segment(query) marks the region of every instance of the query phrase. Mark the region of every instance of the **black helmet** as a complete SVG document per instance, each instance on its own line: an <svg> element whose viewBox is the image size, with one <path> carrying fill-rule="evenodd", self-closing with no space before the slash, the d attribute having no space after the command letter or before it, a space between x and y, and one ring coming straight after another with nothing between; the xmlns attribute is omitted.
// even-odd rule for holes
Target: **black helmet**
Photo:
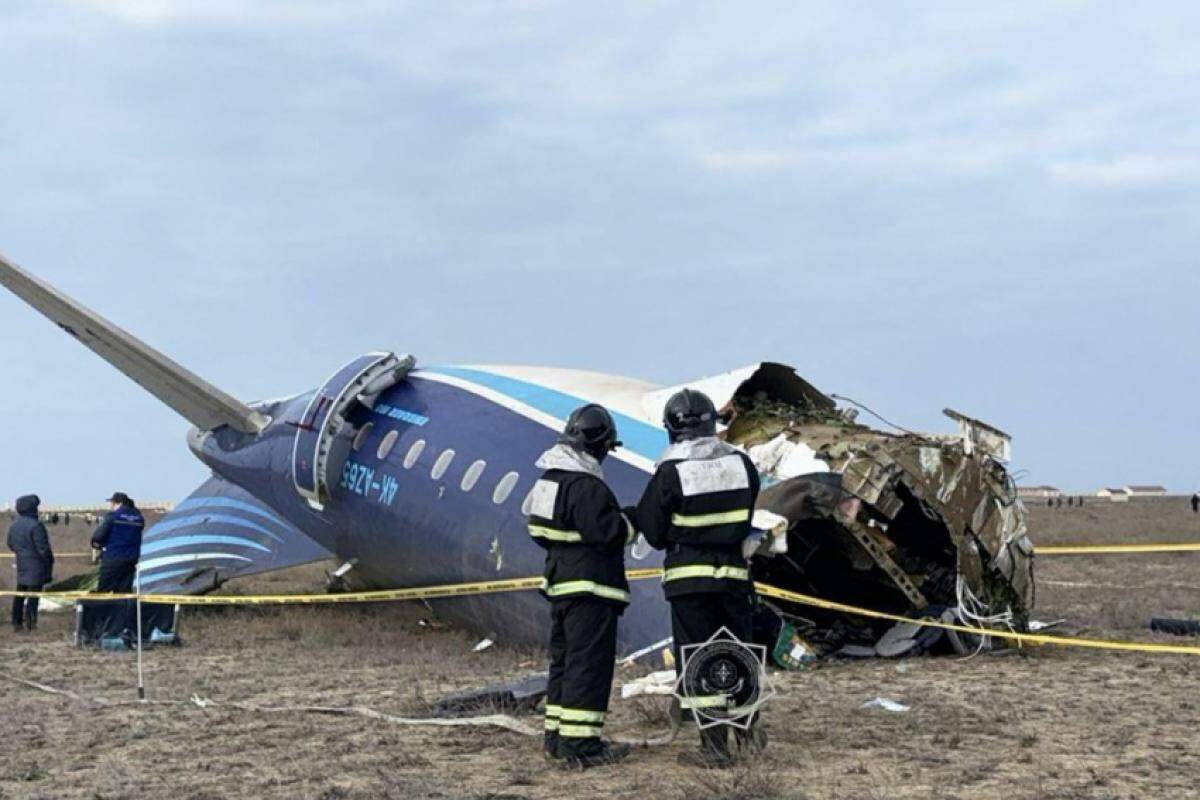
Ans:
<svg viewBox="0 0 1200 800"><path fill-rule="evenodd" d="M683 389L672 396L665 405L663 422L672 443L685 440L715 435L718 414L711 399L702 392L690 389Z"/></svg>
<svg viewBox="0 0 1200 800"><path fill-rule="evenodd" d="M597 404L589 404L574 410L568 419L563 433L559 439L560 443L588 453L599 461L603 460L608 453L621 445L617 437L617 428L612 416L604 407Z"/></svg>

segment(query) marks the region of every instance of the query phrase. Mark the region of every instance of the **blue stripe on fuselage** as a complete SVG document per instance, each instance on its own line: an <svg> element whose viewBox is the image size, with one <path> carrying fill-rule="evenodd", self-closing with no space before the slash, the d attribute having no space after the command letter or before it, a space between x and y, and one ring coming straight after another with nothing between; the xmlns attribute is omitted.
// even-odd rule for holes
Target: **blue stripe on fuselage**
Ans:
<svg viewBox="0 0 1200 800"><path fill-rule="evenodd" d="M193 572L194 568L184 568L155 573L154 571L140 577L141 588L145 589L147 585L151 585L165 581L169 579L189 574Z"/></svg>
<svg viewBox="0 0 1200 800"><path fill-rule="evenodd" d="M198 513L185 516L175 517L169 516L154 526L146 538L155 538L179 529L204 524L221 524L234 529L243 528L261 533L282 544L284 541L280 536L255 522L231 515L215 513Z"/></svg>
<svg viewBox="0 0 1200 800"><path fill-rule="evenodd" d="M426 372L461 378L491 389L558 419L565 421L573 410L586 403L595 401L525 381L471 368L439 366L420 370ZM668 445L667 431L642 421L610 409L618 428L624 447L651 461L655 461Z"/></svg>
<svg viewBox="0 0 1200 800"><path fill-rule="evenodd" d="M170 549L198 544L213 545L223 544L254 549L270 554L272 550L253 540L243 537L215 534L199 534L195 535L176 536L146 544L141 549L141 556L144 556Z"/></svg>
<svg viewBox="0 0 1200 800"><path fill-rule="evenodd" d="M257 506L237 499L225 497L192 497L178 504L172 511L179 512L195 508L217 507L230 508L263 517L269 521L283 525L289 524L273 511L263 506Z"/></svg>

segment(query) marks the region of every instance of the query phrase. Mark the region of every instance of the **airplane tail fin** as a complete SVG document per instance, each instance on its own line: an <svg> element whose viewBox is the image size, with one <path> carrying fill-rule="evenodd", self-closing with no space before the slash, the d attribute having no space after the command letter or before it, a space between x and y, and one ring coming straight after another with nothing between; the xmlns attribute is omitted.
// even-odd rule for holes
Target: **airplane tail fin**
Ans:
<svg viewBox="0 0 1200 800"><path fill-rule="evenodd" d="M15 265L0 255L0 283L65 331L199 428L209 430L225 425L249 434L259 434L267 425L267 418L214 386L125 331Z"/></svg>
<svg viewBox="0 0 1200 800"><path fill-rule="evenodd" d="M210 591L231 578L279 570L333 557L331 553L267 505L234 484L213 476L168 514L147 529L143 538L139 564L142 590L149 593L190 594Z"/></svg>

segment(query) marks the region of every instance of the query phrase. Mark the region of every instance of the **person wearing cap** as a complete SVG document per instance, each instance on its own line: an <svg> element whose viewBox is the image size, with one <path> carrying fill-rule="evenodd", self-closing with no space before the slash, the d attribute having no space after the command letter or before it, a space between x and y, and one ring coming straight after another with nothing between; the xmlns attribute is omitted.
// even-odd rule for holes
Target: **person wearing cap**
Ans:
<svg viewBox="0 0 1200 800"><path fill-rule="evenodd" d="M40 592L44 585L52 581L54 559L46 529L39 518L40 499L35 494L19 497L16 503L17 516L10 527L7 537L8 548L15 554L18 591ZM12 605L12 623L15 633L36 630L39 598L15 596Z"/></svg>
<svg viewBox="0 0 1200 800"><path fill-rule="evenodd" d="M145 522L143 516L132 500L124 492L118 492L108 499L112 509L103 518L93 534L91 541L92 548L101 552L101 564L98 591L108 593L132 593L139 558Z"/></svg>

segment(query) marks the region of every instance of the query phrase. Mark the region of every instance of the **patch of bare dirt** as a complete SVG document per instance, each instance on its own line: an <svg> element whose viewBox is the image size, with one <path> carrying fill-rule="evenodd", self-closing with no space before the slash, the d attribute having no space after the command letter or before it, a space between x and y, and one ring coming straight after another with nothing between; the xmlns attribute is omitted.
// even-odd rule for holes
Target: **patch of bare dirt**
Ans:
<svg viewBox="0 0 1200 800"><path fill-rule="evenodd" d="M102 706L47 694L0 679L0 798L169 798L204 800L229 797L338 799L431 797L506 800L576 797L702 800L725 798L844 800L866 798L1179 798L1199 796L1200 742L1195 734L1200 658L1037 648L1015 655L824 664L806 672L776 675L781 694L764 714L772 745L762 760L715 775L678 766L674 757L695 744L691 730L666 748L638 751L620 768L565 774L542 760L537 739L499 730L407 728L357 717L247 711L220 705L235 702L264 706L364 706L395 715L424 715L443 693L522 674L543 655L499 646L474 654L472 633L420 624L437 618L419 603L364 607L189 610L182 624L186 646L147 653L147 677L151 701L184 701L194 694L216 701L214 706L136 704L133 657L72 648L70 614L46 615L36 636L0 635L0 670L110 702ZM1059 557L1039 559L1039 619L1067 617L1069 631L1125 639L1161 640L1145 628L1150 615L1198 615L1200 554L1172 556ZM1094 500L1081 509L1031 509L1036 543L1200 540L1200 524L1183 499L1117 505ZM617 702L610 728L621 735L651 735L664 729L653 702ZM320 564L243 583L239 592L319 591L324 581ZM907 714L862 707L878 695L910 705Z"/></svg>

